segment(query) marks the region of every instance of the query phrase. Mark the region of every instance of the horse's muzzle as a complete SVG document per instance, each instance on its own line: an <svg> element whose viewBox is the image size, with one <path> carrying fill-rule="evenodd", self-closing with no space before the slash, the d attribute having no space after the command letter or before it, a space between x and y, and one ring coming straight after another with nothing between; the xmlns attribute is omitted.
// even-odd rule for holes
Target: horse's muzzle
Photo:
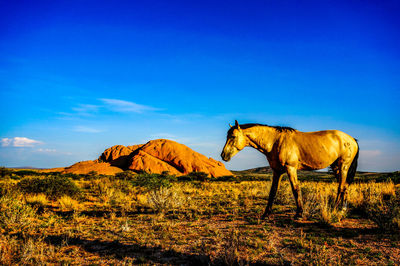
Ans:
<svg viewBox="0 0 400 266"><path fill-rule="evenodd" d="M225 152L224 151L221 153L221 157L223 161L228 162L230 159L230 157L226 156Z"/></svg>

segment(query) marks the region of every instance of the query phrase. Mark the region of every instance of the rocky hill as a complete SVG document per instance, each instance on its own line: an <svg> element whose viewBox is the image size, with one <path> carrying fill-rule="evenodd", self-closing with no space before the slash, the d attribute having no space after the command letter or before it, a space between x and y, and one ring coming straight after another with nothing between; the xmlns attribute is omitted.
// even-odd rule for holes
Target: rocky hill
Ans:
<svg viewBox="0 0 400 266"><path fill-rule="evenodd" d="M116 145L105 150L97 160L81 162L75 164L62 170L63 173L68 173L85 174L89 172L94 171L100 174L114 174L126 170L131 170L137 172L144 171L152 173L161 173L167 170L170 174L179 175L183 175L192 172L204 172L214 177L232 175L232 173L220 162L194 151L185 145L166 139L157 139L144 144L128 146Z"/></svg>

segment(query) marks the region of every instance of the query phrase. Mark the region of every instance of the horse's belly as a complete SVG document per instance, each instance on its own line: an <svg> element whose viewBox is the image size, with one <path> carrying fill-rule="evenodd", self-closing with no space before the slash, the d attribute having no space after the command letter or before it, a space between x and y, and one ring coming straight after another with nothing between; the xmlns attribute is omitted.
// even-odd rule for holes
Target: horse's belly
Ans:
<svg viewBox="0 0 400 266"><path fill-rule="evenodd" d="M298 167L299 170L314 170L323 169L329 167L333 162L332 163L320 162L307 163L305 162L300 162L299 166Z"/></svg>
<svg viewBox="0 0 400 266"><path fill-rule="evenodd" d="M298 169L303 170L312 170L323 169L329 167L337 158L337 156L331 156L327 154L318 156L316 154L312 154L314 155L303 156L303 158L299 158L299 162Z"/></svg>

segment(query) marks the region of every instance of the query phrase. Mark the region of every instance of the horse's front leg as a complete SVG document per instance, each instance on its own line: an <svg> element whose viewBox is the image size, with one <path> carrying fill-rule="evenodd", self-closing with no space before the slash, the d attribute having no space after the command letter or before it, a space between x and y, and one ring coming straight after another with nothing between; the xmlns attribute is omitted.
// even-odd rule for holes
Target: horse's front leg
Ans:
<svg viewBox="0 0 400 266"><path fill-rule="evenodd" d="M301 192L297 176L297 169L294 167L288 166L287 169L288 176L289 178L296 204L297 208L295 218L299 218L302 217L303 211L303 205Z"/></svg>
<svg viewBox="0 0 400 266"><path fill-rule="evenodd" d="M273 171L273 176L272 183L269 195L268 203L264 213L262 217L262 219L264 219L271 213L272 209L273 202L275 198L279 185L282 175L283 174L276 171Z"/></svg>

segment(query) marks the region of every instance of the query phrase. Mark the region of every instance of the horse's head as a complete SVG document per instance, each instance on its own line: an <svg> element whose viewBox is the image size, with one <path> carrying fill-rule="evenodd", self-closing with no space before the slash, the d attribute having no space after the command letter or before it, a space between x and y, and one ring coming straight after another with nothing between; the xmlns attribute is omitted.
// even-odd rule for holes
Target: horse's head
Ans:
<svg viewBox="0 0 400 266"><path fill-rule="evenodd" d="M221 154L222 159L225 161L229 161L232 157L246 146L246 138L244 134L237 121L235 119L235 126L229 126L231 127L228 132L227 137L226 143Z"/></svg>

